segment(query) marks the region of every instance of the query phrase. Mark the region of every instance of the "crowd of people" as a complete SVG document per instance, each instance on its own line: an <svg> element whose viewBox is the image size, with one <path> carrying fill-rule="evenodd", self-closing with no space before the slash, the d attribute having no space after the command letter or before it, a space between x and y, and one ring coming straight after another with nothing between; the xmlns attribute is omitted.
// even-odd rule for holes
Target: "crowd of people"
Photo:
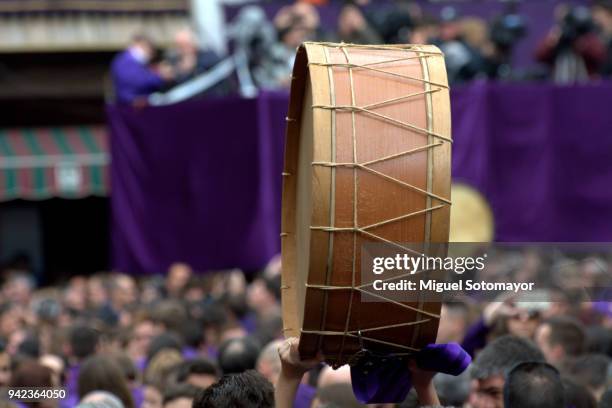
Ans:
<svg viewBox="0 0 612 408"><path fill-rule="evenodd" d="M408 1L386 2L384 6L365 0L348 1L341 9L335 29L323 26L316 6L310 1L298 1L280 8L270 22L262 9L255 5L245 6L237 15L227 29L227 34L235 52L243 58L236 68L238 75L215 79L216 85L207 87L196 95L220 95L236 92L237 88L249 86L264 89L281 89L288 88L296 47L305 41L331 41L363 44L424 43L438 45L444 53L450 83L455 84L478 79L552 79L560 83L571 83L612 76L612 2L608 0L596 0L591 7L560 4L554 9L555 23L549 33L533 51L534 58L541 63L542 68L520 73L513 69L513 49L523 38L528 27L526 19L511 8L490 22L473 16L461 16L454 7L443 8L439 16L429 15L415 2ZM144 34L136 35L126 51L118 55L113 63L112 70L116 101L146 104L146 97L154 92L167 90L205 73L225 58L208 47L188 28L176 34L173 47L165 53L156 53L154 43Z"/></svg>
<svg viewBox="0 0 612 408"><path fill-rule="evenodd" d="M120 273L101 273L90 276L74 276L67 282L39 288L28 271L14 267L3 270L0 306L0 407L110 407L114 408L267 407L276 407L360 407L352 392L349 366L335 370L317 361L299 361L296 339L283 340L280 298L280 261L274 258L266 268L252 276L236 270L197 274L187 264L175 263L164 276L135 277ZM414 390L398 408L434 405L480 408L494 407L587 408L612 407L612 309L609 301L592 302L576 295L586 288L597 288L611 276L611 261L604 256L549 261L537 251L509 252L488 268L512 267L519 276L531 276L535 270L563 277L547 299L529 304L506 294L490 303L474 298L457 299L443 304L437 343L459 343L474 359L467 371L456 377L424 371L412 366ZM6 390L18 387L46 387L66 389L66 399L22 402L7 399ZM558 271L561 264L572 273Z"/></svg>

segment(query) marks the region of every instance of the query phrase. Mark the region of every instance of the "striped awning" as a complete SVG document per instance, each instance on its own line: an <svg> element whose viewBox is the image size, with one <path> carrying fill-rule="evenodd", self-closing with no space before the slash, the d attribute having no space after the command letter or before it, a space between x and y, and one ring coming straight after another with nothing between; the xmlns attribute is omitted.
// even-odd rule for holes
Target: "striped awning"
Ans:
<svg viewBox="0 0 612 408"><path fill-rule="evenodd" d="M39 200L53 197L78 198L94 195L103 197L109 193L109 183L108 166L110 161L107 136L105 127L80 126L74 127L26 128L0 129L0 202L15 199Z"/></svg>

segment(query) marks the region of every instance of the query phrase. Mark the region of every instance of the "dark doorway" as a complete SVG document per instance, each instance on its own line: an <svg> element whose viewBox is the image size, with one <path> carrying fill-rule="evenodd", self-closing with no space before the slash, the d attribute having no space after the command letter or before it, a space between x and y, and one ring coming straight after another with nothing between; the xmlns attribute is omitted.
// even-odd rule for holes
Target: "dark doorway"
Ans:
<svg viewBox="0 0 612 408"><path fill-rule="evenodd" d="M107 198L90 197L76 200L58 199L45 200L39 203L42 237L44 272L41 277L42 283L52 283L76 275L82 275L107 270L109 265L109 202Z"/></svg>

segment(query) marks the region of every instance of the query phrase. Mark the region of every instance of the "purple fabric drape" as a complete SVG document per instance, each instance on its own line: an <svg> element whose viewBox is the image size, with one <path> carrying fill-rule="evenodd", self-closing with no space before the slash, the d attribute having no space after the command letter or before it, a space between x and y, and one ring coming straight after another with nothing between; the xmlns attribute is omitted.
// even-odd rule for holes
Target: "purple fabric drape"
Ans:
<svg viewBox="0 0 612 408"><path fill-rule="evenodd" d="M287 102L287 95L268 94L252 100L232 99L196 101L170 106L137 110L127 107L112 106L107 108L111 133L112 175L112 236L113 266L120 270L133 273L162 273L172 262L184 261L201 271L234 267L253 269L264 266L279 250L281 169L283 152L284 118Z"/></svg>
<svg viewBox="0 0 612 408"><path fill-rule="evenodd" d="M281 178L285 121L288 99L286 94L265 93L256 99L195 100L172 106L136 110L128 107L108 107L108 115L111 132L112 178L113 266L120 270L135 273L163 273L171 262L184 261L201 271L233 267L252 269L261 267L279 250ZM561 87L545 84L476 84L451 90L453 121L453 178L478 188L490 202L495 216L497 240L521 242L542 241L612 241L612 83Z"/></svg>

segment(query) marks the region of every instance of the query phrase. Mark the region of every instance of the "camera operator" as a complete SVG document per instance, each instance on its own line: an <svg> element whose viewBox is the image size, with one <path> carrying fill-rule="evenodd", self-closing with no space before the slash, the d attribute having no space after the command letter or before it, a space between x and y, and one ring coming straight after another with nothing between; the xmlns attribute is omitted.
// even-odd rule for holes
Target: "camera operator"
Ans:
<svg viewBox="0 0 612 408"><path fill-rule="evenodd" d="M488 54L490 63L490 76L494 78L503 79L516 79L517 75L512 71L512 55L515 45L526 35L527 27L525 21L516 11L516 3L509 3L509 8L505 13L495 19L490 28L490 37L492 45L492 52Z"/></svg>
<svg viewBox="0 0 612 408"><path fill-rule="evenodd" d="M612 77L612 0L600 0L593 5L593 19L600 33L600 37L606 46L607 50L607 57L602 67L601 72L602 76L607 77Z"/></svg>
<svg viewBox="0 0 612 408"><path fill-rule="evenodd" d="M548 64L551 68L552 79L558 83L566 83L581 82L598 76L600 68L606 58L606 48L595 32L595 27L589 10L584 6L557 9L557 24L551 30L548 35L539 46L536 52L536 58L541 62Z"/></svg>
<svg viewBox="0 0 612 408"><path fill-rule="evenodd" d="M469 44L464 38L461 22L454 8L450 7L445 7L441 14L442 20L439 31L439 39L434 40L444 54L448 75L449 82L453 84L465 82L481 77L486 77L486 73L487 69L485 60L480 52Z"/></svg>

